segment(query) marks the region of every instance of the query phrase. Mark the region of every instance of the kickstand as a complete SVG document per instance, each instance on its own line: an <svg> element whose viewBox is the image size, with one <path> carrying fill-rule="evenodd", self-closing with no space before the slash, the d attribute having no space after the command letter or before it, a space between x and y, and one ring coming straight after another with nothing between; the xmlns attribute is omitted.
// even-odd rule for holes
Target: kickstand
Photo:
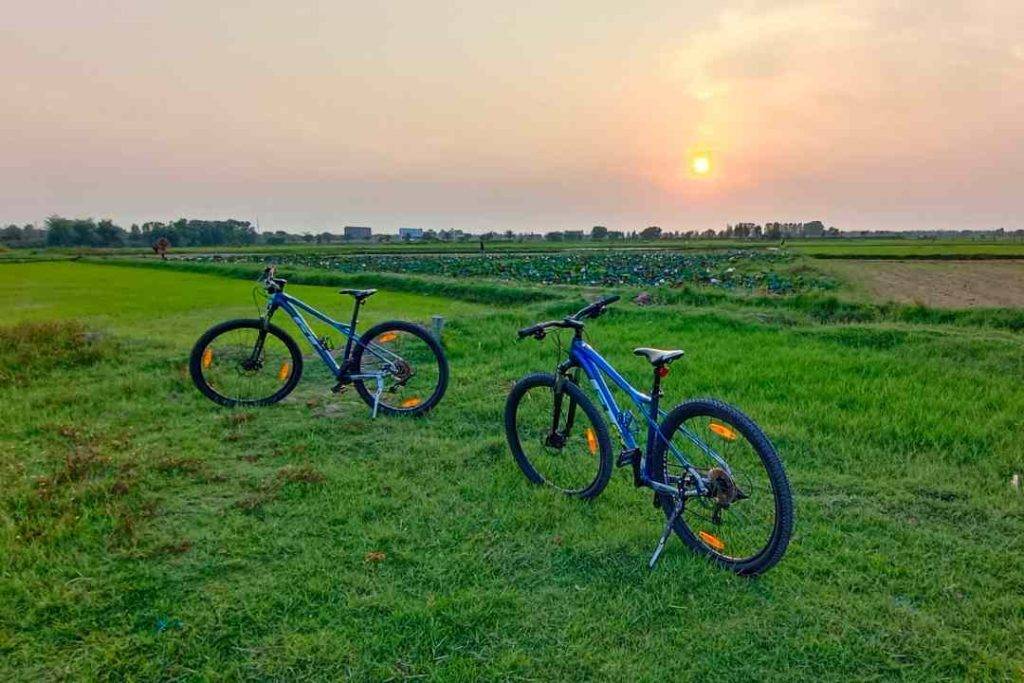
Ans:
<svg viewBox="0 0 1024 683"><path fill-rule="evenodd" d="M374 402L372 410L372 418L376 419L381 394L383 393L384 388L384 384L382 378L378 376L376 379L377 388L374 397Z"/></svg>
<svg viewBox="0 0 1024 683"><path fill-rule="evenodd" d="M668 518L662 534L655 550L649 562L649 569L653 570L664 549L666 543L673 529L674 523L683 509L683 499L679 497L672 512Z"/></svg>

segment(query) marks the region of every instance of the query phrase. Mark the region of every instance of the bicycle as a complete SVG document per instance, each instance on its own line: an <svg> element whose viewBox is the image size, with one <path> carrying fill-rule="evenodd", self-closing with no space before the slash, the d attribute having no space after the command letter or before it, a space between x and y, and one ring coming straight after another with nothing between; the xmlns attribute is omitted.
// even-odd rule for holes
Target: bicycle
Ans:
<svg viewBox="0 0 1024 683"><path fill-rule="evenodd" d="M446 391L449 374L447 359L438 341L424 327L405 321L387 321L374 326L361 335L357 334L358 313L365 300L376 293L375 289L342 289L339 293L354 297L350 324L339 322L297 298L285 293L286 280L276 277L275 266L269 266L260 277L256 292L263 288L267 301L261 318L229 320L212 327L198 339L190 354L190 374L197 388L212 401L225 406L264 406L280 402L297 386L303 372L303 357L296 342L281 328L271 323L272 316L279 309L287 313L336 380L332 391L339 394L350 383L375 416L380 412L386 414L422 415L436 406ZM339 362L332 354L332 345L327 337L317 338L300 311L308 313L342 334L347 339Z"/></svg>
<svg viewBox="0 0 1024 683"><path fill-rule="evenodd" d="M672 531L693 551L740 575L753 576L768 570L783 557L793 530L793 506L790 487L782 461L765 433L741 411L717 399L697 399L684 402L667 411L660 410L661 384L672 363L684 356L684 351L638 347L633 353L646 359L654 370L650 396L635 389L584 338L585 320L597 318L620 297L610 295L563 319L543 322L518 330L517 337L543 339L551 328L573 330L567 358L559 363L555 373L535 373L518 380L508 396L505 411L506 436L516 463L531 483L550 485L568 495L592 500L607 486L613 470L610 430L598 409L579 385L580 370L587 377L623 445L615 465L631 467L634 486L653 489L654 507L662 509L667 522L647 566L653 570ZM643 451L638 447L640 424L629 409L620 409L606 379L625 393L645 420L646 436Z"/></svg>

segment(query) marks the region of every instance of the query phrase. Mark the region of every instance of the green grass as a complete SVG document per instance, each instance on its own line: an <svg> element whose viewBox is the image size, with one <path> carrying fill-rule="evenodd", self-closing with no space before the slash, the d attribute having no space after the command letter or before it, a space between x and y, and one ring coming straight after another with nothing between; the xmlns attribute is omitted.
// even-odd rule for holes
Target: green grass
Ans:
<svg viewBox="0 0 1024 683"><path fill-rule="evenodd" d="M786 246L806 255L818 258L867 259L926 259L930 260L1017 259L1024 258L1024 242L1007 240L1001 241L935 240L866 240L849 239L845 240L815 240L787 241Z"/></svg>
<svg viewBox="0 0 1024 683"><path fill-rule="evenodd" d="M357 398L332 396L326 376L310 372L291 401L252 412L220 409L197 394L184 371L190 344L201 331L219 319L252 314L251 283L209 274L76 263L0 265L10 324L75 319L89 335L25 325L4 331L0 363L16 362L23 379L0 388L0 679L253 678L596 679L1020 679L1024 674L1024 577L1017 562L1024 551L1024 499L1008 482L1024 465L1022 454L1024 340L1012 333L942 324L777 322L740 308L719 311L675 302L643 309L624 303L591 325L592 341L626 374L645 384L649 369L629 352L635 345L682 346L689 354L667 379L667 401L712 394L741 406L762 424L787 462L797 504L796 536L782 563L758 581L733 577L690 555L674 538L655 573L644 569L662 523L649 501L619 470L602 498L585 505L527 485L508 455L501 424L504 396L515 377L554 365L554 343L512 342L515 327L569 308L571 301L500 307L408 292L381 292L367 305L367 323L390 317L448 317L445 338L453 373L449 395L426 420L371 419ZM293 291L319 304L347 311L332 289L298 285ZM75 364L75 344L101 343ZM25 339L40 339L36 355L26 352ZM58 334L59 354L44 341Z"/></svg>

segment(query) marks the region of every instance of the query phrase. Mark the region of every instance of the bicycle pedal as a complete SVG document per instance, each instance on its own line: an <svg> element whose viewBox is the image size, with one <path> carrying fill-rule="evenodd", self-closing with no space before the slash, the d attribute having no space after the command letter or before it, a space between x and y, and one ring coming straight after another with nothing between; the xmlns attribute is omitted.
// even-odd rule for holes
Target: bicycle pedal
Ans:
<svg viewBox="0 0 1024 683"><path fill-rule="evenodd" d="M331 388L332 393L340 395L348 388L343 382L339 382Z"/></svg>
<svg viewBox="0 0 1024 683"><path fill-rule="evenodd" d="M616 467L623 467L632 463L634 455L639 455L640 451L637 447L632 449L623 449L618 456L616 463Z"/></svg>

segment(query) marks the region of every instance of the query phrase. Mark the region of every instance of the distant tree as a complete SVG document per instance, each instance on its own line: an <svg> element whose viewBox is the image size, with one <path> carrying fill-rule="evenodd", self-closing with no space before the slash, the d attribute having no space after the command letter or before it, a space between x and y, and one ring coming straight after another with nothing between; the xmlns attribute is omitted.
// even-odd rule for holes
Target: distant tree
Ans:
<svg viewBox="0 0 1024 683"><path fill-rule="evenodd" d="M47 245L60 247L65 246L73 246L75 243L76 236L72 226L72 221L56 215L46 218L47 238Z"/></svg>
<svg viewBox="0 0 1024 683"><path fill-rule="evenodd" d="M153 244L151 247L155 254L159 255L162 260L166 260L166 256L167 252L171 246L170 240L166 237L159 237Z"/></svg>
<svg viewBox="0 0 1024 683"><path fill-rule="evenodd" d="M549 241L564 241L564 234L559 231L553 231L545 234L545 239Z"/></svg>
<svg viewBox="0 0 1024 683"><path fill-rule="evenodd" d="M621 231L612 230L608 232L607 237L611 240L622 240L624 237L624 233Z"/></svg>
<svg viewBox="0 0 1024 683"><path fill-rule="evenodd" d="M125 231L118 226L114 225L112 221L108 219L102 219L95 227L94 231L95 237L95 241L98 246L111 247L124 246Z"/></svg>
<svg viewBox="0 0 1024 683"><path fill-rule="evenodd" d="M594 240L605 240L608 236L608 229L604 226L593 226L591 233L591 238Z"/></svg>
<svg viewBox="0 0 1024 683"><path fill-rule="evenodd" d="M640 238L646 240L655 240L660 238L662 231L660 227L656 226L650 226L641 231Z"/></svg>
<svg viewBox="0 0 1024 683"><path fill-rule="evenodd" d="M10 244L16 243L20 243L22 239L22 229L16 225L12 224L4 228L0 233L0 241Z"/></svg>

